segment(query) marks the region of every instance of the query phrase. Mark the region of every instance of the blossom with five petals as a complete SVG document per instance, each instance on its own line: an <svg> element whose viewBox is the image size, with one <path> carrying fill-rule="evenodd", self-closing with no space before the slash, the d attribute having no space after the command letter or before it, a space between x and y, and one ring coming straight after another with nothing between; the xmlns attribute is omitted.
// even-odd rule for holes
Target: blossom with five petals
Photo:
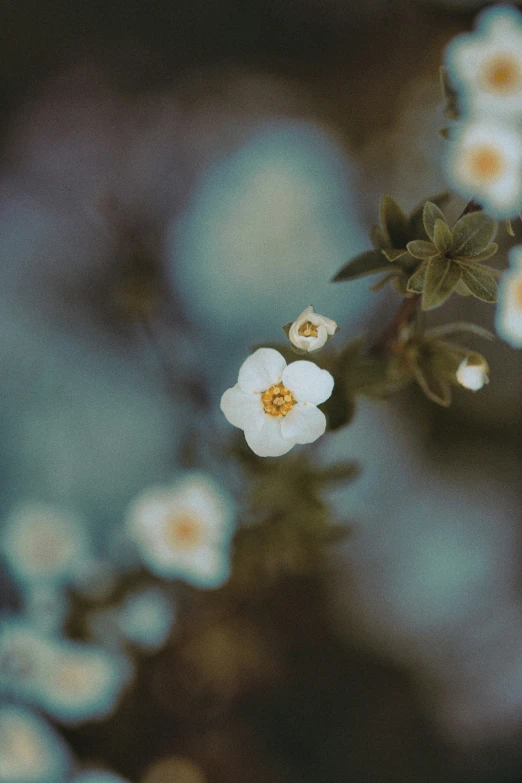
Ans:
<svg viewBox="0 0 522 783"><path fill-rule="evenodd" d="M309 361L297 361L287 365L286 360L278 351L270 348L260 348L245 360L239 371L238 383L223 394L221 400L221 409L230 423L244 430L246 440L251 449L260 457L280 456L288 452L294 445L311 443L324 433L326 426L326 417L316 406L324 402L331 396L334 380L331 374Z"/></svg>

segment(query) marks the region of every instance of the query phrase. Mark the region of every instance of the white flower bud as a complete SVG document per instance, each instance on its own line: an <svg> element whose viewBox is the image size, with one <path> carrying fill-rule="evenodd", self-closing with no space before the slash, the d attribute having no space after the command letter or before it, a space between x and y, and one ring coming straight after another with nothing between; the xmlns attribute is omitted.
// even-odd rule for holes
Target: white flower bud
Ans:
<svg viewBox="0 0 522 783"><path fill-rule="evenodd" d="M474 391L480 390L483 386L489 382L489 378L488 374L489 370L488 366L483 357L477 356L469 356L462 360L459 366L456 374L458 382L465 388Z"/></svg>
<svg viewBox="0 0 522 783"><path fill-rule="evenodd" d="M290 327L288 336L293 345L301 350L308 352L316 351L323 347L327 341L329 336L333 336L336 332L338 328L336 322L324 316L314 313L313 306L309 305Z"/></svg>

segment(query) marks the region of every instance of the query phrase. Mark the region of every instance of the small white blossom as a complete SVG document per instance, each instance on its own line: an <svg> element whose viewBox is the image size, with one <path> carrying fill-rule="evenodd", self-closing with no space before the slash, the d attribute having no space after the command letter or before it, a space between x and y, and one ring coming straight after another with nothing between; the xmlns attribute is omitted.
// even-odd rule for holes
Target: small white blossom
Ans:
<svg viewBox="0 0 522 783"><path fill-rule="evenodd" d="M502 6L488 9L479 16L476 32L459 35L449 44L446 54L446 66L450 80L459 91L460 103L466 115L484 114L497 118L522 118L522 15L513 7Z"/></svg>
<svg viewBox="0 0 522 783"><path fill-rule="evenodd" d="M228 578L230 570L229 554L235 513L234 505L229 495L208 476L198 473L191 473L170 487L151 488L138 498L129 514L128 525L131 536L137 544L142 558L150 570L159 576L170 578L180 578L200 587L213 588L222 585Z"/></svg>
<svg viewBox="0 0 522 783"><path fill-rule="evenodd" d="M457 370L456 377L461 386L472 391L479 391L485 384L489 383L488 366L484 359L477 355L475 356L469 356L462 360Z"/></svg>
<svg viewBox="0 0 522 783"><path fill-rule="evenodd" d="M148 652L155 652L162 648L169 636L175 615L173 604L159 587L150 587L132 592L126 596L117 613L117 622L120 630L124 637L141 649Z"/></svg>
<svg viewBox="0 0 522 783"><path fill-rule="evenodd" d="M496 329L500 336L515 348L522 348L522 247L517 247L512 249L509 255L511 267L503 273L498 290L498 301L496 313Z"/></svg>
<svg viewBox="0 0 522 783"><path fill-rule="evenodd" d="M331 396L334 380L331 374L309 361L297 361L288 365L282 355L274 349L260 348L246 360L240 368L238 383L224 393L221 399L221 409L231 424L244 430L247 443L256 454L263 457L285 455L294 445L313 442L324 433L326 426L325 416L316 406L324 402Z"/></svg>
<svg viewBox="0 0 522 783"><path fill-rule="evenodd" d="M329 336L333 336L337 330L337 326L336 322L322 315L315 313L312 305L309 305L290 327L288 335L289 339L294 346L304 351L309 352L317 351L324 346L327 341Z"/></svg>
<svg viewBox="0 0 522 783"><path fill-rule="evenodd" d="M447 175L453 189L464 198L477 200L488 214L496 218L510 218L518 214L522 208L522 136L517 130L488 119L481 119L461 124L452 135L446 162Z"/></svg>
<svg viewBox="0 0 522 783"><path fill-rule="evenodd" d="M34 711L11 704L5 704L0 707L0 780L6 783L66 783L71 764L71 755L63 740L53 728Z"/></svg>
<svg viewBox="0 0 522 783"><path fill-rule="evenodd" d="M62 582L70 582L87 555L89 547L84 529L80 521L71 515L63 515L51 507L43 505L24 505L15 509L6 522L1 541L3 552L14 575L23 583L31 581Z"/></svg>

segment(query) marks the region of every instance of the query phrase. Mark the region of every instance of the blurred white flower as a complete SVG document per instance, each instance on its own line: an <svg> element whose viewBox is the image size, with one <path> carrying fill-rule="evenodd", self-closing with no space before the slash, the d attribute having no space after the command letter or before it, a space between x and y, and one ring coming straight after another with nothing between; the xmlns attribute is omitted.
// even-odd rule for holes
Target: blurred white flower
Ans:
<svg viewBox="0 0 522 783"><path fill-rule="evenodd" d="M461 124L452 135L446 160L446 171L451 187L464 198L477 200L488 214L496 218L513 218L522 208L522 136L517 130L486 118Z"/></svg>
<svg viewBox="0 0 522 783"><path fill-rule="evenodd" d="M41 674L44 663L50 649L51 641L48 636L44 635L26 618L20 615L11 615L7 614L0 619L0 695L4 694L14 699L34 702L38 701Z"/></svg>
<svg viewBox="0 0 522 783"><path fill-rule="evenodd" d="M513 7L503 6L488 9L478 17L477 31L458 36L451 41L446 51L446 67L451 81L459 91L462 107L467 114L484 113L496 118L522 117L522 15Z"/></svg>
<svg viewBox="0 0 522 783"><path fill-rule="evenodd" d="M326 426L326 417L316 406L329 398L333 390L334 380L330 373L309 361L297 361L287 365L285 359L278 351L268 348L260 348L245 360L239 371L238 383L223 394L221 400L221 409L231 424L244 430L247 443L256 454L263 457L284 455L295 445L313 442L324 433Z"/></svg>
<svg viewBox="0 0 522 783"><path fill-rule="evenodd" d="M141 649L145 651L155 652L163 646L168 638L171 629L175 614L172 603L159 587L151 587L131 593L125 597L117 615L118 625L124 637Z"/></svg>
<svg viewBox="0 0 522 783"><path fill-rule="evenodd" d="M53 508L43 505L24 505L15 509L7 521L1 539L1 548L15 577L24 582L35 580L69 582L89 551L87 538L81 522L74 517L62 515Z"/></svg>
<svg viewBox="0 0 522 783"><path fill-rule="evenodd" d="M130 533L137 544L143 560L151 571L162 577L183 579L200 587L211 588L222 585L229 576L229 553L235 510L232 498L206 474L192 473L170 487L150 489L138 498L130 512L128 524Z"/></svg>
<svg viewBox="0 0 522 783"><path fill-rule="evenodd" d="M61 783L67 779L71 761L69 750L62 739L47 722L31 710L12 705L0 705L0 780L4 783Z"/></svg>
<svg viewBox="0 0 522 783"><path fill-rule="evenodd" d="M511 268L504 272L499 283L498 296L498 302L496 312L496 329L500 336L515 348L522 348L522 245L511 250L509 255Z"/></svg>
<svg viewBox="0 0 522 783"><path fill-rule="evenodd" d="M313 306L309 305L290 327L288 335L289 339L295 347L307 352L312 352L318 350L324 346L327 341L329 336L333 336L337 330L337 325L335 321L314 312Z"/></svg>
<svg viewBox="0 0 522 783"><path fill-rule="evenodd" d="M86 721L103 718L112 713L124 688L127 684L133 672L131 662L122 655L111 654L101 646L66 640L56 643L49 652L46 662L41 671L39 685L39 704L52 718L67 724L76 725Z"/></svg>
<svg viewBox="0 0 522 783"><path fill-rule="evenodd" d="M472 391L479 391L485 384L489 383L488 366L484 359L480 356L471 355L462 360L457 370L456 376L458 381L463 387Z"/></svg>

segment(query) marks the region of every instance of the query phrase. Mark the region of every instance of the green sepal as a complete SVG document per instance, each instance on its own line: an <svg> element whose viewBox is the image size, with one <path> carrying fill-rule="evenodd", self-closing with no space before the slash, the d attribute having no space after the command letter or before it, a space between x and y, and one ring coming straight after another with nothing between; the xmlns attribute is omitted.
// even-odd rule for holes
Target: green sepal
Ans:
<svg viewBox="0 0 522 783"><path fill-rule="evenodd" d="M424 289L427 268L427 264L422 264L417 270L409 279L407 285L407 291L414 293L422 293Z"/></svg>
<svg viewBox="0 0 522 783"><path fill-rule="evenodd" d="M434 226L434 243L438 251L443 255L448 255L451 251L453 247L453 240L452 233L445 220L437 219Z"/></svg>
<svg viewBox="0 0 522 783"><path fill-rule="evenodd" d="M506 225L506 230L509 236L513 238L515 237L515 232L512 225L512 221L510 219L506 219L505 223Z"/></svg>
<svg viewBox="0 0 522 783"><path fill-rule="evenodd" d="M485 250L492 242L495 237L498 225L496 221L492 219L480 210L463 216L458 220L453 229L453 252L455 256L464 257L473 256Z"/></svg>
<svg viewBox="0 0 522 783"><path fill-rule="evenodd" d="M462 270L462 279L472 295L481 300L489 303L493 303L497 301L497 283L495 277L488 268L468 260L459 264Z"/></svg>
<svg viewBox="0 0 522 783"><path fill-rule="evenodd" d="M412 240L407 245L407 250L413 257L424 260L428 260L437 254L437 249L433 243L425 240Z"/></svg>
<svg viewBox="0 0 522 783"><path fill-rule="evenodd" d="M462 274L460 266L451 260L441 256L435 256L428 263L423 291L422 302L422 309L427 310L432 309L442 304L451 294L458 282Z"/></svg>
<svg viewBox="0 0 522 783"><path fill-rule="evenodd" d="M367 251L357 256L347 263L335 276L331 281L336 282L359 278L368 275L390 270L390 264L384 256L382 251L376 249Z"/></svg>
<svg viewBox="0 0 522 783"><path fill-rule="evenodd" d="M435 368L430 360L431 358L419 359L414 369L415 379L428 399L444 407L448 407L451 402L451 387L447 379L438 375Z"/></svg>
<svg viewBox="0 0 522 783"><path fill-rule="evenodd" d="M445 222L444 216L440 208L433 202L427 201L424 206L423 211L423 223L425 231L431 241L434 242L434 234L435 224L437 220L441 220Z"/></svg>
<svg viewBox="0 0 522 783"><path fill-rule="evenodd" d="M290 322L283 326L282 328L286 335L289 340L289 331L291 327L293 322Z"/></svg>
<svg viewBox="0 0 522 783"><path fill-rule="evenodd" d="M390 238L392 247L404 247L408 239L408 217L394 199L389 194L385 194L381 200L380 211L380 224L386 231Z"/></svg>
<svg viewBox="0 0 522 783"><path fill-rule="evenodd" d="M384 255L390 262L394 262L408 252L406 248L383 248L381 251Z"/></svg>

